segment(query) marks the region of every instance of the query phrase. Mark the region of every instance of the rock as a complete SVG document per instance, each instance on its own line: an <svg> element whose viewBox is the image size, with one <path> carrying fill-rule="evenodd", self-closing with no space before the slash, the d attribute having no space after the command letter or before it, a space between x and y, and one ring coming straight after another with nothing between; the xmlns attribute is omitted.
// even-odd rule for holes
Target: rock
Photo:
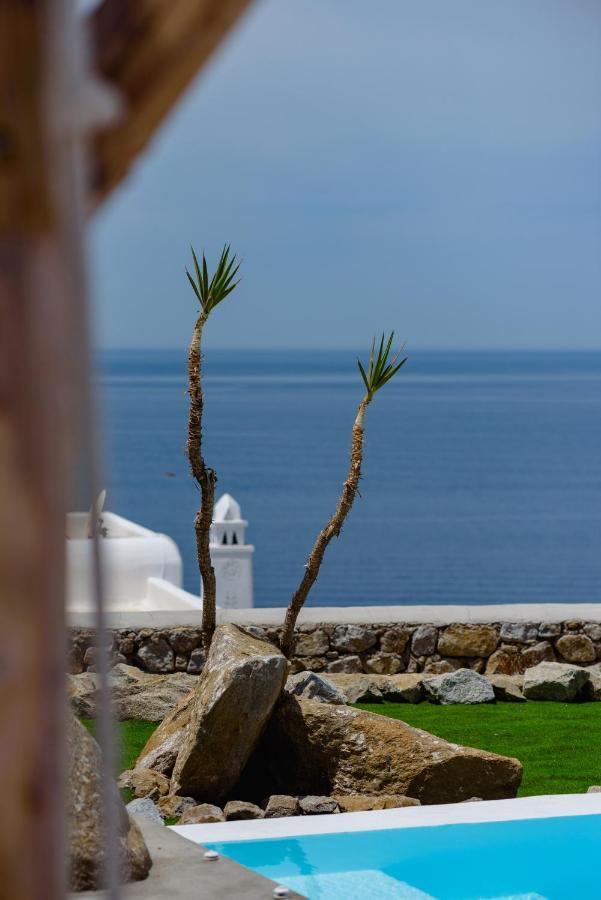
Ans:
<svg viewBox="0 0 601 900"><path fill-rule="evenodd" d="M303 657L295 661L302 664L301 665L300 671L312 671L317 672L325 670L326 666L325 658L322 656L318 657Z"/></svg>
<svg viewBox="0 0 601 900"><path fill-rule="evenodd" d="M194 798L186 797L170 794L159 799L156 804L164 818L177 818L182 816L187 810L198 806L198 802Z"/></svg>
<svg viewBox="0 0 601 900"><path fill-rule="evenodd" d="M555 638L561 634L561 623L554 623L542 622L538 629L538 634L539 638Z"/></svg>
<svg viewBox="0 0 601 900"><path fill-rule="evenodd" d="M120 775L117 783L119 788L132 790L135 798L142 798L149 797L154 800L169 793L169 781L165 776L160 773L150 769L132 769L124 772Z"/></svg>
<svg viewBox="0 0 601 900"><path fill-rule="evenodd" d="M522 674L527 669L533 667L539 663L544 661L555 662L555 655L552 644L546 641L542 641L528 648L521 653L520 660L520 666Z"/></svg>
<svg viewBox="0 0 601 900"><path fill-rule="evenodd" d="M590 680L589 685L586 686L585 691L588 689L589 695L589 699L597 701L601 701L601 669L598 664L586 668L590 675Z"/></svg>
<svg viewBox="0 0 601 900"><path fill-rule="evenodd" d="M522 644L536 641L538 636L538 628L536 624L530 623L505 623L501 625L500 634L500 639L508 643L515 643Z"/></svg>
<svg viewBox="0 0 601 900"><path fill-rule="evenodd" d="M200 675L205 665L206 658L205 651L201 648L196 648L191 652L187 668L188 675Z"/></svg>
<svg viewBox="0 0 601 900"><path fill-rule="evenodd" d="M308 815L331 814L340 812L337 801L332 798L327 796L319 796L309 795L300 798L299 803L300 808L303 814Z"/></svg>
<svg viewBox="0 0 601 900"><path fill-rule="evenodd" d="M499 638L495 628L487 625L477 625L451 624L440 634L438 642L438 651L442 656L457 657L489 657L495 650L499 642Z"/></svg>
<svg viewBox="0 0 601 900"><path fill-rule="evenodd" d="M381 676L374 679L375 683L381 694L383 699L387 702L402 703L420 703L424 698L422 684L423 676L420 674L400 674L391 676Z"/></svg>
<svg viewBox="0 0 601 900"><path fill-rule="evenodd" d="M466 704L470 705L495 702L494 691L489 681L481 675L469 669L460 669L455 672L444 674L430 678L425 678L422 682L422 687L427 698L434 702L444 705L459 704Z"/></svg>
<svg viewBox="0 0 601 900"><path fill-rule="evenodd" d="M288 662L278 649L262 640L253 637L235 625L227 624L216 628L207 662L191 699L189 724L182 734L180 747L172 773L171 792L193 796L202 801L219 803L235 785L266 724L281 693L288 673Z"/></svg>
<svg viewBox="0 0 601 900"><path fill-rule="evenodd" d="M375 634L369 629L358 625L351 624L347 625L337 625L331 639L331 644L334 649L355 654L363 652L369 649L375 645L377 641Z"/></svg>
<svg viewBox="0 0 601 900"><path fill-rule="evenodd" d="M366 668L368 672L376 674L382 674L391 675L396 674L404 668L401 658L393 653L386 653L382 652L374 655L369 658L366 663Z"/></svg>
<svg viewBox="0 0 601 900"><path fill-rule="evenodd" d="M348 673L346 674L363 673L363 668L360 657L356 655L348 655L350 656L345 656L328 663L327 667L327 671L333 673Z"/></svg>
<svg viewBox="0 0 601 900"><path fill-rule="evenodd" d="M499 675L488 675L487 677L493 688L496 700L506 702L525 702L526 700L522 691L523 683L523 679L521 676Z"/></svg>
<svg viewBox="0 0 601 900"><path fill-rule="evenodd" d="M340 690L330 681L324 677L311 672L302 672L288 677L285 688L290 694L308 699L314 699L320 702L338 704L346 704L347 700L345 694Z"/></svg>
<svg viewBox="0 0 601 900"><path fill-rule="evenodd" d="M390 654L402 654L404 651L411 637L411 632L405 629L400 629L390 628L380 637L380 647L383 653Z"/></svg>
<svg viewBox="0 0 601 900"><path fill-rule="evenodd" d="M164 824L163 818L159 810L151 798L136 798L126 805L127 813L148 819L156 824Z"/></svg>
<svg viewBox="0 0 601 900"><path fill-rule="evenodd" d="M561 655L567 662L574 663L588 663L593 662L596 658L595 648L590 637L580 634L574 634L572 635L564 635L557 640L556 646Z"/></svg>
<svg viewBox="0 0 601 900"><path fill-rule="evenodd" d="M163 720L173 709L197 684L196 678L180 672L167 675L157 675L146 673L135 667L120 663L109 672L109 680L116 718L120 721L134 719L157 722ZM68 686L72 709L79 717L92 718L96 716L99 682L99 676L95 673L88 672L81 675L69 677Z"/></svg>
<svg viewBox="0 0 601 900"><path fill-rule="evenodd" d="M298 657L312 657L324 655L329 649L329 642L327 634L322 630L319 629L313 632L298 634L295 641L294 648L294 655Z"/></svg>
<svg viewBox="0 0 601 900"><path fill-rule="evenodd" d="M388 717L343 706L330 706L285 695L276 708L262 739L250 760L238 789L244 791L245 796L261 798L274 791L291 795L388 794L412 796L424 803L456 802L477 795L490 799L514 797L521 780L522 768L517 760L453 744Z"/></svg>
<svg viewBox="0 0 601 900"><path fill-rule="evenodd" d="M169 642L175 653L187 656L195 649L201 646L202 642L202 633L200 629L186 628L173 629L169 634Z"/></svg>
<svg viewBox="0 0 601 900"><path fill-rule="evenodd" d="M587 789L587 793L601 793L601 786L597 785L592 785Z"/></svg>
<svg viewBox="0 0 601 900"><path fill-rule="evenodd" d="M221 822L225 821L225 816L221 809L217 806L210 804L199 804L185 810L181 816L178 824L182 825L187 824L205 824Z"/></svg>
<svg viewBox="0 0 601 900"><path fill-rule="evenodd" d="M431 625L420 625L414 632L412 637L411 646L412 653L416 656L430 656L436 652L438 637L438 629Z"/></svg>
<svg viewBox="0 0 601 900"><path fill-rule="evenodd" d="M135 764L134 769L153 769L169 777L173 770L177 756L188 730L193 705L196 692L192 691L179 702L175 708L161 723L148 740Z"/></svg>
<svg viewBox="0 0 601 900"><path fill-rule="evenodd" d="M374 796L359 794L353 794L351 795L335 795L332 799L336 800L341 812L356 812L408 807L421 805L419 800L402 795L386 795Z"/></svg>
<svg viewBox="0 0 601 900"><path fill-rule="evenodd" d="M68 743L69 770L67 782L68 809L67 813L69 866L68 883L69 889L73 891L95 890L101 887L106 848L106 836L101 817L103 792L102 786L100 749L85 727L73 716L69 723L67 739ZM144 840L136 823L130 819L114 784L114 799L117 809L117 843L121 877L122 881L140 880L146 878L152 864Z"/></svg>
<svg viewBox="0 0 601 900"><path fill-rule="evenodd" d="M265 811L265 818L288 817L298 815L300 811L299 803L297 798L293 796L278 794L270 796Z"/></svg>
<svg viewBox="0 0 601 900"><path fill-rule="evenodd" d="M382 694L377 684L377 680L375 676L363 675L354 675L331 673L328 679L344 694L347 703L378 703L383 701Z"/></svg>
<svg viewBox="0 0 601 900"><path fill-rule="evenodd" d="M175 654L169 643L163 638L152 638L143 642L138 649L136 659L145 670L152 673L169 673L174 671Z"/></svg>
<svg viewBox="0 0 601 900"><path fill-rule="evenodd" d="M601 642L601 624L597 623L592 623L584 626L583 632L595 643Z"/></svg>
<svg viewBox="0 0 601 900"><path fill-rule="evenodd" d="M226 821L248 820L255 819L259 819L264 817L264 812L260 807L252 803L243 801L238 801L234 800L227 803L224 809L224 816Z"/></svg>
<svg viewBox="0 0 601 900"><path fill-rule="evenodd" d="M436 660L426 663L423 670L424 674L435 675L449 673L462 668L461 662L457 660L448 660Z"/></svg>
<svg viewBox="0 0 601 900"><path fill-rule="evenodd" d="M525 672L523 692L526 698L532 700L547 700L564 702L576 700L590 679L590 672L585 669L569 664L543 662Z"/></svg>
<svg viewBox="0 0 601 900"><path fill-rule="evenodd" d="M498 649L489 657L485 671L487 676L496 675L504 675L509 676L521 673L523 672L523 663L520 651L517 647L511 647Z"/></svg>

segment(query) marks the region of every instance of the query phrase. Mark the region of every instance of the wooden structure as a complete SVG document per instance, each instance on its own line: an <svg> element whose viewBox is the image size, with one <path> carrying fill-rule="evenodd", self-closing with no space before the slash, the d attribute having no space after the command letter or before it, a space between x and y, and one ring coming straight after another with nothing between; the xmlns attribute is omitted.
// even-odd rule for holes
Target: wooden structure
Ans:
<svg viewBox="0 0 601 900"><path fill-rule="evenodd" d="M71 473L78 445L89 450L93 443L88 419L89 370L83 238L85 212L101 203L121 182L138 153L147 145L165 116L251 0L104 0L93 10L89 23L91 58L86 64L81 25L73 0L2 0L0 7L0 632L3 640L0 670L1 735L0 762L4 814L0 823L0 900L53 900L64 896L63 810L65 625L64 620L64 524L72 488ZM94 76L94 70L120 96L120 117L106 127L112 97ZM91 147L87 165L83 149Z"/></svg>

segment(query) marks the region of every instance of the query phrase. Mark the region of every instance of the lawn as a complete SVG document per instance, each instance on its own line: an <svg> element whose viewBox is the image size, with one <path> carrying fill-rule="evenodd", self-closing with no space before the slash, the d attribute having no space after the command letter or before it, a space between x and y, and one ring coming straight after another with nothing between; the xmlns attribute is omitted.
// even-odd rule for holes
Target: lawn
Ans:
<svg viewBox="0 0 601 900"><path fill-rule="evenodd" d="M499 703L492 705L468 706L438 706L428 703L414 704L357 704L358 708L400 719L416 727L422 728L450 741L516 757L522 762L525 772L519 796L560 793L582 793L592 784L601 784L601 703L569 704L530 701L523 704ZM155 728L157 723L141 721L118 722L120 746L120 771L130 768ZM96 727L95 720L82 720L93 734Z"/></svg>
<svg viewBox="0 0 601 900"><path fill-rule="evenodd" d="M413 704L358 704L359 708L399 719L450 741L518 758L523 764L524 774L519 796L561 793L582 793L592 784L601 784L601 703L570 704L531 701L521 704L502 703L474 706L439 706L428 703Z"/></svg>

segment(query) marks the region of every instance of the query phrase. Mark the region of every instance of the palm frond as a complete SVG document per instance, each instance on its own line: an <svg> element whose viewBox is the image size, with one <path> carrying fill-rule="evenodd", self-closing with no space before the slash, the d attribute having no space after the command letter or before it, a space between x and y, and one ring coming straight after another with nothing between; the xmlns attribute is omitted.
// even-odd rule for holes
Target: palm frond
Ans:
<svg viewBox="0 0 601 900"><path fill-rule="evenodd" d="M385 344L385 335L382 334L379 345L376 349L376 338L373 339L367 368L366 369L358 358L357 363L369 399L395 375L407 360L407 357L401 358L401 350L391 359L390 355L395 332L391 333Z"/></svg>
<svg viewBox="0 0 601 900"><path fill-rule="evenodd" d="M222 251L214 273L209 281L207 261L203 252L202 259L202 268L193 247L191 249L194 265L195 279L186 268L186 274L195 294L206 316L233 291L239 282L235 278L240 266L234 254L230 256L230 245L226 244Z"/></svg>

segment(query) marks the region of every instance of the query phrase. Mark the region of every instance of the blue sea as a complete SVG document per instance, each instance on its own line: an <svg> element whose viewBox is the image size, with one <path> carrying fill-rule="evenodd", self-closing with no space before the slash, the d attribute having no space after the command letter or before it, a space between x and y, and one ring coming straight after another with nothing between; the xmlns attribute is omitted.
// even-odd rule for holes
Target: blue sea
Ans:
<svg viewBox="0 0 601 900"><path fill-rule="evenodd" d="M367 414L362 489L340 538L331 544L309 604L320 605L495 603L601 601L601 352L441 352L413 350L406 365L375 399ZM350 432L362 386L351 351L213 351L208 343L205 360L205 458L218 471L218 491L234 494L249 522L248 540L255 545L255 604L262 606L284 606L299 581L314 538L335 507L347 470ZM176 351L110 351L99 358L97 382L104 416L105 476L109 509L173 537L183 555L185 588L198 593L192 522L200 495L188 474L185 447L187 415L186 350Z"/></svg>

